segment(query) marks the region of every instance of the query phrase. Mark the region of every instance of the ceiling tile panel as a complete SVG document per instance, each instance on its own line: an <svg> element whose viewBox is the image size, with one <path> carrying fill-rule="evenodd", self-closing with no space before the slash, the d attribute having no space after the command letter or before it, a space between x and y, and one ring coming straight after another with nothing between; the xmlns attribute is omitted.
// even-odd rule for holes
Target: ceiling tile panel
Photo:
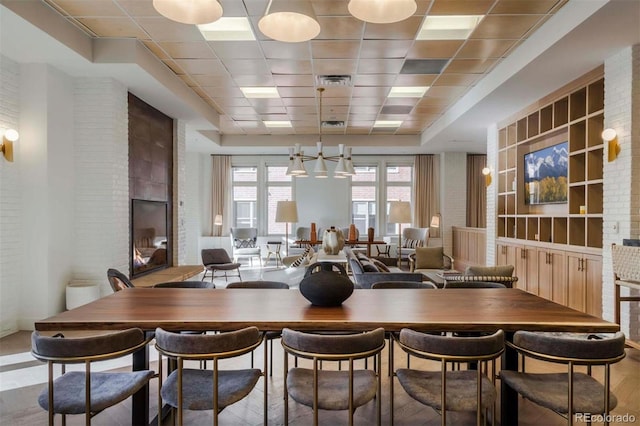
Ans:
<svg viewBox="0 0 640 426"><path fill-rule="evenodd" d="M390 90L390 87L353 87L353 97L363 97L361 98L379 97L386 98Z"/></svg>
<svg viewBox="0 0 640 426"><path fill-rule="evenodd" d="M175 42L180 41L203 41L204 39L202 35L196 26L183 24L162 18L141 18L136 21L150 36L154 41L171 41Z"/></svg>
<svg viewBox="0 0 640 426"><path fill-rule="evenodd" d="M365 30L364 39L373 40L414 40L422 24L423 17L417 16L413 16L411 17L399 22L390 24L367 24Z"/></svg>
<svg viewBox="0 0 640 426"><path fill-rule="evenodd" d="M315 83L314 79L312 75L290 75L287 74L283 75L274 75L273 78L274 84L277 86L313 86Z"/></svg>
<svg viewBox="0 0 640 426"><path fill-rule="evenodd" d="M76 17L120 17L125 16L125 12L116 4L111 0L56 0L55 4L67 14Z"/></svg>
<svg viewBox="0 0 640 426"><path fill-rule="evenodd" d="M402 67L404 63L404 59L361 59L358 65L358 70L357 70L359 74L381 74L398 73Z"/></svg>
<svg viewBox="0 0 640 426"><path fill-rule="evenodd" d="M157 44L171 57L175 59L214 59L215 55L206 42L161 42Z"/></svg>
<svg viewBox="0 0 640 426"><path fill-rule="evenodd" d="M273 74L311 74L312 70L312 66L311 61L305 60L290 60L268 59L267 62L270 69Z"/></svg>
<svg viewBox="0 0 640 426"><path fill-rule="evenodd" d="M354 76L354 86L392 86L396 79L396 74L358 74Z"/></svg>
<svg viewBox="0 0 640 426"><path fill-rule="evenodd" d="M287 43L270 40L261 42L262 49L266 58L269 59L282 59L303 60L311 58L309 43Z"/></svg>
<svg viewBox="0 0 640 426"><path fill-rule="evenodd" d="M341 41L317 40L319 41L311 41L312 57L324 59L331 58L350 58L357 57L360 47L360 41L353 40Z"/></svg>
<svg viewBox="0 0 640 426"><path fill-rule="evenodd" d="M259 75L268 74L270 71L265 60L263 59L223 59L222 62L227 69L232 75L247 75L254 73Z"/></svg>
<svg viewBox="0 0 640 426"><path fill-rule="evenodd" d="M541 17L538 15L488 15L483 19L469 37L473 39L480 38L511 39L516 39L521 37L534 26Z"/></svg>
<svg viewBox="0 0 640 426"><path fill-rule="evenodd" d="M357 61L349 59L338 59L334 60L326 59L320 59L318 60L314 60L313 65L313 71L315 75L350 75L355 73L357 68Z"/></svg>
<svg viewBox="0 0 640 426"><path fill-rule="evenodd" d="M417 74L401 74L398 75L394 84L396 86L430 86L435 81L439 74L423 74L425 75Z"/></svg>
<svg viewBox="0 0 640 426"><path fill-rule="evenodd" d="M202 86L220 87L225 86L235 86L234 80L229 77L230 76L224 75L219 76L207 75L193 75L192 77L196 82Z"/></svg>
<svg viewBox="0 0 640 426"><path fill-rule="evenodd" d="M275 85L273 77L271 74L265 74L259 75L238 75L234 74L232 77L235 82L237 86L242 87L265 87L263 86L272 87Z"/></svg>
<svg viewBox="0 0 640 426"><path fill-rule="evenodd" d="M362 58L405 58L414 41L412 40L363 40L361 45L360 56Z"/></svg>
<svg viewBox="0 0 640 426"><path fill-rule="evenodd" d="M227 87L215 87L203 86L202 89L210 96L216 99L221 98L239 98L243 97L242 91L238 88L226 86Z"/></svg>
<svg viewBox="0 0 640 426"><path fill-rule="evenodd" d="M168 55L158 44L154 42L149 40L144 40L143 43L152 53L160 59L169 59Z"/></svg>
<svg viewBox="0 0 640 426"><path fill-rule="evenodd" d="M116 0L115 2L121 7L125 10L125 12L131 16L138 17L161 17L161 15L157 12L153 6L151 1L129 0Z"/></svg>
<svg viewBox="0 0 640 426"><path fill-rule="evenodd" d="M78 20L80 23L88 28L99 37L132 38L137 38L142 40L149 39L146 33L129 18L79 18Z"/></svg>
<svg viewBox="0 0 640 426"><path fill-rule="evenodd" d="M278 90L279 93L282 98L304 97L315 98L315 89L312 87L279 87Z"/></svg>
<svg viewBox="0 0 640 426"><path fill-rule="evenodd" d="M314 40L361 40L364 26L364 22L350 16L340 17L323 17L321 16L317 18L321 28L320 34Z"/></svg>
<svg viewBox="0 0 640 426"><path fill-rule="evenodd" d="M424 41L418 40L414 44L408 52L407 58L414 59L443 58L449 58L455 55L458 50L463 44L463 40L446 40Z"/></svg>
<svg viewBox="0 0 640 426"><path fill-rule="evenodd" d="M494 2L494 0L435 0L429 12L430 15L483 15L487 13Z"/></svg>
<svg viewBox="0 0 640 426"><path fill-rule="evenodd" d="M264 55L257 42L252 41L213 41L208 43L219 58L226 59L255 59L264 58Z"/></svg>
<svg viewBox="0 0 640 426"><path fill-rule="evenodd" d="M489 13L494 14L544 14L550 11L554 5L558 3L558 0L499 0ZM563 3L567 0L562 0L561 3Z"/></svg>
<svg viewBox="0 0 640 426"><path fill-rule="evenodd" d="M468 40L460 50L456 56L457 59L470 59L493 58L498 58L503 56L508 50L514 44L515 40L485 39L475 39L473 40Z"/></svg>
<svg viewBox="0 0 640 426"><path fill-rule="evenodd" d="M213 59L181 59L175 61L186 73L193 75L226 75L227 71L219 60Z"/></svg>
<svg viewBox="0 0 640 426"><path fill-rule="evenodd" d="M459 59L451 61L444 71L446 73L484 73L497 61L494 59Z"/></svg>
<svg viewBox="0 0 640 426"><path fill-rule="evenodd" d="M349 14L347 6L348 2L344 0L313 0L312 5L316 16L348 16Z"/></svg>
<svg viewBox="0 0 640 426"><path fill-rule="evenodd" d="M470 86L479 80L482 76L481 74L459 74L449 73L440 75L437 79L433 84L435 86Z"/></svg>

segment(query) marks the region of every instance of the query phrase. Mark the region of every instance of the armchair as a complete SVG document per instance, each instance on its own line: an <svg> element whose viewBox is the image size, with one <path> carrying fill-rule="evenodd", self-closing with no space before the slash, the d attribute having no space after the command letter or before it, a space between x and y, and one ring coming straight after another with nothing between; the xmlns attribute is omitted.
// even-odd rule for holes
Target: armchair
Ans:
<svg viewBox="0 0 640 426"><path fill-rule="evenodd" d="M428 243L429 228L419 228L407 227L402 230L402 239L399 243L401 259L408 259L410 255L415 253L417 247L426 247Z"/></svg>
<svg viewBox="0 0 640 426"><path fill-rule="evenodd" d="M443 252L443 247L417 247L414 252L409 255L409 259L410 271L422 273L427 272L438 272L453 269L454 263L454 259Z"/></svg>
<svg viewBox="0 0 640 426"><path fill-rule="evenodd" d="M249 258L252 266L253 266L253 258L257 257L261 264L261 252L260 248L257 244L257 240L258 232L257 228L245 228L231 227L230 234L233 261L237 262L239 258Z"/></svg>

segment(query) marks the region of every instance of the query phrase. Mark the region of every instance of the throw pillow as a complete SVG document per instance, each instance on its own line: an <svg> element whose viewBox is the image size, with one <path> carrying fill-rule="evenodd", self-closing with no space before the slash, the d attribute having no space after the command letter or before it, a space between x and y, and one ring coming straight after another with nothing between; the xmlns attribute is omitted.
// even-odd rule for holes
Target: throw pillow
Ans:
<svg viewBox="0 0 640 426"><path fill-rule="evenodd" d="M416 261L415 269L441 269L444 267L443 262L443 247L416 247L415 257Z"/></svg>
<svg viewBox="0 0 640 426"><path fill-rule="evenodd" d="M390 270L387 265L386 265L381 261L377 259L373 259L372 257L371 261L378 269L381 272L390 272Z"/></svg>
<svg viewBox="0 0 640 426"><path fill-rule="evenodd" d="M366 272L379 272L378 268L370 261L366 260L368 261L361 261L362 267L365 273Z"/></svg>
<svg viewBox="0 0 640 426"><path fill-rule="evenodd" d="M256 246L256 240L252 238L250 239L234 239L234 247L237 248L255 248Z"/></svg>
<svg viewBox="0 0 640 426"><path fill-rule="evenodd" d="M402 248L410 248L414 249L418 247L422 247L423 245L423 241L421 240L408 239L404 238L402 242Z"/></svg>
<svg viewBox="0 0 640 426"><path fill-rule="evenodd" d="M488 267L484 266L468 266L465 271L465 275L471 275L494 276L503 276L510 277L513 275L514 267L513 265L504 265L500 266L492 266Z"/></svg>

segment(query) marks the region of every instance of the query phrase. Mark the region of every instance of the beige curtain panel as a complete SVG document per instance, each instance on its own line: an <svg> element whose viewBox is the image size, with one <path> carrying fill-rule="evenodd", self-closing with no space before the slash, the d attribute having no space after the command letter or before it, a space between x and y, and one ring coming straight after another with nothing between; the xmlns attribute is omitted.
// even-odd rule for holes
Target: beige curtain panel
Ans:
<svg viewBox="0 0 640 426"><path fill-rule="evenodd" d="M486 228L486 196L487 192L485 176L482 174L482 170L486 165L486 155L467 155L467 212L466 225L469 227Z"/></svg>
<svg viewBox="0 0 640 426"><path fill-rule="evenodd" d="M416 156L414 162L414 175L413 202L413 225L417 227L425 228L430 226L431 218L435 214L440 212L439 197L440 177L438 156L421 154ZM439 229L429 229L430 236L439 236Z"/></svg>
<svg viewBox="0 0 640 426"><path fill-rule="evenodd" d="M229 227L224 225L227 223L228 217L225 210L229 197L229 189L231 186L231 157L222 155L212 155L212 188L211 201L210 224L212 236L222 236L224 232ZM216 215L221 215L223 220L222 225L214 225Z"/></svg>

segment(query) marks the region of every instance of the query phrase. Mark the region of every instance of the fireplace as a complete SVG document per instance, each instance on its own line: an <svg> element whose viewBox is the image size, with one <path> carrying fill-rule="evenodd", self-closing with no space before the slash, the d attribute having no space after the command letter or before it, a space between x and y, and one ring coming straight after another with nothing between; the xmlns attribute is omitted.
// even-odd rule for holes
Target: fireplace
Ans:
<svg viewBox="0 0 640 426"><path fill-rule="evenodd" d="M131 204L131 274L132 278L138 276L169 267L170 251L171 247L168 218L168 203L163 201L156 201L137 199L132 199Z"/></svg>

